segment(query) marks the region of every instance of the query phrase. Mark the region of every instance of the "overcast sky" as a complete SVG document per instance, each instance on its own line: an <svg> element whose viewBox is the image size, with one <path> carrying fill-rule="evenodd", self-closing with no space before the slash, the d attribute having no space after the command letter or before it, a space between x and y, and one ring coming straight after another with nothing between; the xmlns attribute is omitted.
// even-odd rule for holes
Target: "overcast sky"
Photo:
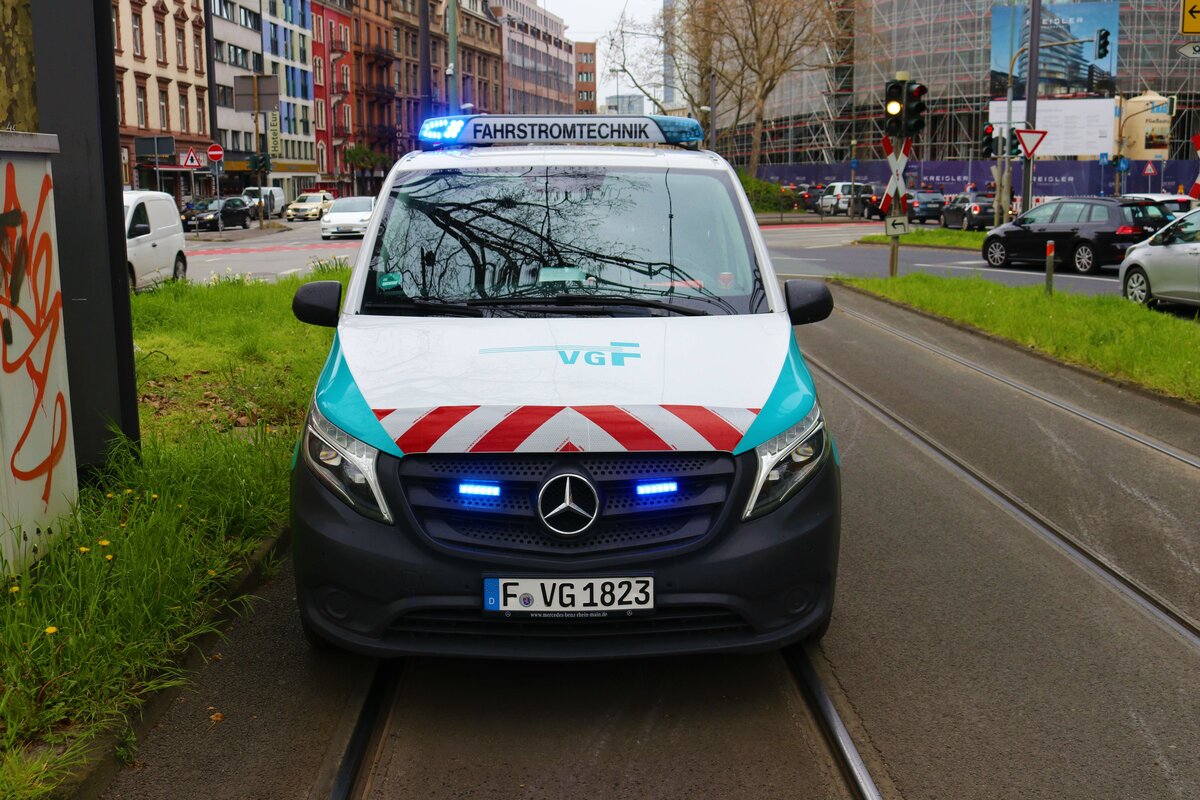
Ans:
<svg viewBox="0 0 1200 800"><path fill-rule="evenodd" d="M662 7L662 0L541 0L541 4L550 12L564 19L567 26L567 36L574 41L596 41L614 29L623 9L627 9L629 15L640 21L649 21ZM607 72L608 67L604 62L604 49L602 45L598 50L599 66L598 75L604 79L601 91L602 96L614 93L617 87ZM626 93L632 91L627 84L621 89Z"/></svg>

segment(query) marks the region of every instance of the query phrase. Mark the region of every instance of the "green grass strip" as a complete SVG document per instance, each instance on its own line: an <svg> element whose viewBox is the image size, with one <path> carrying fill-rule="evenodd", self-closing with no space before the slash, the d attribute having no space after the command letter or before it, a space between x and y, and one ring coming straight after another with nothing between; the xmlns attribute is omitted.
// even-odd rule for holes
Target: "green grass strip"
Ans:
<svg viewBox="0 0 1200 800"><path fill-rule="evenodd" d="M1088 296L1059 291L1048 297L1041 286L1012 287L978 278L944 278L919 273L896 278L843 278L846 284L977 328L1071 364L1084 366L1176 398L1200 403L1200 321L1142 307L1116 296Z"/></svg>
<svg viewBox="0 0 1200 800"><path fill-rule="evenodd" d="M981 251L985 233L980 231L966 231L934 227L922 228L910 223L910 232L899 237L903 246L915 246L969 250L977 252ZM857 242L867 244L889 244L891 237L882 234L870 234L860 238Z"/></svg>
<svg viewBox="0 0 1200 800"><path fill-rule="evenodd" d="M107 468L81 490L77 508L33 564L19 571L0 564L0 798L45 798L82 756L83 747L107 726L120 722L153 691L185 680L177 665L194 640L211 629L226 583L246 565L249 554L287 518L289 465L311 393L332 338L332 330L302 325L291 316L291 298L301 281L293 278L269 285L224 279L211 285L172 285L131 298L143 442L140 454L127 443L115 445ZM339 270L321 275L346 280L348 272Z"/></svg>

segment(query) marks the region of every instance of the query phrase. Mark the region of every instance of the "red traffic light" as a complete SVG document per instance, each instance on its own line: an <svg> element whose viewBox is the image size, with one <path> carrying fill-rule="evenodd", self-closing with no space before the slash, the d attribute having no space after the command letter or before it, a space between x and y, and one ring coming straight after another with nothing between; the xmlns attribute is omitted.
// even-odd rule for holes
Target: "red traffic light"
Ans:
<svg viewBox="0 0 1200 800"><path fill-rule="evenodd" d="M994 134L994 125L989 124L984 127L984 134L990 136Z"/></svg>
<svg viewBox="0 0 1200 800"><path fill-rule="evenodd" d="M910 97L913 99L918 99L927 94L928 90L926 86L920 83L910 82L908 85Z"/></svg>

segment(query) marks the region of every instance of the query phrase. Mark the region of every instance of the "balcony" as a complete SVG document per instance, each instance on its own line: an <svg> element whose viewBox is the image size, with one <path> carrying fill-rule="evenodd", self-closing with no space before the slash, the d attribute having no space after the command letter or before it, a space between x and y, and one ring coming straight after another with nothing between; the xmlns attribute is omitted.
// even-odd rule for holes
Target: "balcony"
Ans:
<svg viewBox="0 0 1200 800"><path fill-rule="evenodd" d="M328 44L328 50L331 62L341 57L350 52L350 45L348 40L342 39L331 39Z"/></svg>
<svg viewBox="0 0 1200 800"><path fill-rule="evenodd" d="M373 84L367 83L359 83L356 88L361 93L370 96L372 99L385 101L396 96L397 92L396 88L392 85L380 83Z"/></svg>
<svg viewBox="0 0 1200 800"><path fill-rule="evenodd" d="M394 52L388 47L381 45L367 45L360 43L355 43L355 51L364 56L367 60L389 64L394 60Z"/></svg>
<svg viewBox="0 0 1200 800"><path fill-rule="evenodd" d="M333 126L332 135L335 140L343 141L347 139L352 135L351 130L348 126L343 123L337 123Z"/></svg>
<svg viewBox="0 0 1200 800"><path fill-rule="evenodd" d="M332 97L342 97L350 94L350 86L347 82L341 81L334 81L330 83L330 93Z"/></svg>

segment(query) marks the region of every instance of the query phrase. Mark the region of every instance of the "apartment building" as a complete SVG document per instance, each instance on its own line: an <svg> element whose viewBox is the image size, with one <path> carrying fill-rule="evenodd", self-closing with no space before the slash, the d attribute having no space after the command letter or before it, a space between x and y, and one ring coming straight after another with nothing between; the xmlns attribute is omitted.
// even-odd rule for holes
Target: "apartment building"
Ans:
<svg viewBox="0 0 1200 800"><path fill-rule="evenodd" d="M597 79L596 42L576 42L574 50L575 56L575 114L597 114Z"/></svg>
<svg viewBox="0 0 1200 800"><path fill-rule="evenodd" d="M252 112L234 110L235 77L262 74L264 70L261 0L208 0L212 21L212 45L210 50L215 82L214 86L216 117L214 140L225 148L224 171L221 181L221 194L233 194L256 182L249 172L248 157L253 152L266 150L265 124L260 116L261 145L256 148L254 141L254 116Z"/></svg>
<svg viewBox="0 0 1200 800"><path fill-rule="evenodd" d="M113 30L123 183L130 188L159 189L174 194L178 200L197 192L195 171L183 163L190 148L203 155L209 143L208 84L204 10L201 0L112 0L111 12ZM174 137L173 152L157 154L153 137Z"/></svg>
<svg viewBox="0 0 1200 800"><path fill-rule="evenodd" d="M313 114L314 89L312 67L312 0L264 0L262 35L265 73L278 77L279 94L278 115L278 137L274 134L271 113L267 114L266 136L269 153L273 141L277 140L277 145L271 153L272 170L268 178L270 185L281 187L288 202L315 185L319 177L316 160L316 144Z"/></svg>
<svg viewBox="0 0 1200 800"><path fill-rule="evenodd" d="M352 77L351 30L353 11L349 0L313 0L312 10L313 18L312 36L314 99L314 122L317 170L319 174L317 186L339 195L353 194L350 171L343 159L344 149L353 143L354 93Z"/></svg>

